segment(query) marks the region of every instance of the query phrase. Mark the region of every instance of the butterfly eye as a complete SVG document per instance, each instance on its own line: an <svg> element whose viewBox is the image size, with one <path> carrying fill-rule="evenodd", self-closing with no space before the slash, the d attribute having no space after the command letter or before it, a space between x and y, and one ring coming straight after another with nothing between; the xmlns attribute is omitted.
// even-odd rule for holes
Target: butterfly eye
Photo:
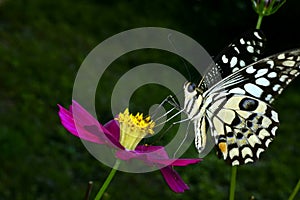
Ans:
<svg viewBox="0 0 300 200"><path fill-rule="evenodd" d="M193 83L189 84L189 85L187 89L189 93L190 91L190 93L194 91L196 87L197 86Z"/></svg>

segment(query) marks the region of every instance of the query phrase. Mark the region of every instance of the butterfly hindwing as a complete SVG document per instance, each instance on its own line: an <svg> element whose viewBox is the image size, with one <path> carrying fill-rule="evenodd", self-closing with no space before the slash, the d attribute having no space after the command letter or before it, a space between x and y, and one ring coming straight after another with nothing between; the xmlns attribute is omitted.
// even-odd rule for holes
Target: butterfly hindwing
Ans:
<svg viewBox="0 0 300 200"><path fill-rule="evenodd" d="M278 115L269 105L262 101L249 96L224 93L219 93L211 96L216 100L209 108L208 106L206 115L210 125L210 129L215 141L219 156L223 158L226 161L233 165L238 165L253 162L258 159L260 155L267 148L274 137L279 124Z"/></svg>

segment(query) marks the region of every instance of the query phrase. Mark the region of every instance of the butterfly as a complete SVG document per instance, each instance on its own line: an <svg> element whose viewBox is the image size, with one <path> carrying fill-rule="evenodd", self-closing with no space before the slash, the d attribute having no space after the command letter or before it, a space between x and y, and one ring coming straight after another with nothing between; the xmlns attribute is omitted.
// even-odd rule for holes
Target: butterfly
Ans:
<svg viewBox="0 0 300 200"><path fill-rule="evenodd" d="M187 115L189 120L193 122L195 135L195 146L200 154L205 148L207 141L207 134L211 134L219 156L232 165L240 165L255 162L268 147L275 137L279 124L278 114L270 105L274 100L293 79L299 75L300 71L300 49L286 51L261 59L258 58L261 57L266 41L264 34L259 30L254 30L243 35L232 43L214 59L215 65L211 66L198 85L191 82L186 82L183 87L184 91L184 111Z"/></svg>

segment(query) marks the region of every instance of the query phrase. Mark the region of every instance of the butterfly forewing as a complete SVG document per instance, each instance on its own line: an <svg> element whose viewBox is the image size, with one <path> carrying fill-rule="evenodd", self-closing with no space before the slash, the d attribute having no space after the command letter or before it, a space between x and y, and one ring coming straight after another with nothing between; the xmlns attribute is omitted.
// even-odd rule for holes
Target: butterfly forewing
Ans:
<svg viewBox="0 0 300 200"><path fill-rule="evenodd" d="M204 80L199 87L203 89L208 88L220 81L220 79L224 78L230 75L234 72L256 61L260 58L263 51L265 47L266 40L264 34L259 30L254 30L244 34L233 42L218 55L214 59L215 65L210 67L204 78Z"/></svg>
<svg viewBox="0 0 300 200"><path fill-rule="evenodd" d="M222 80L213 87L206 93L215 93L224 92L243 95L247 95L252 97L257 98L268 103L272 103L272 102L283 90L293 79L299 75L300 61L300 49L296 49L298 50L289 51L274 55L261 60L242 69L234 73L226 78Z"/></svg>

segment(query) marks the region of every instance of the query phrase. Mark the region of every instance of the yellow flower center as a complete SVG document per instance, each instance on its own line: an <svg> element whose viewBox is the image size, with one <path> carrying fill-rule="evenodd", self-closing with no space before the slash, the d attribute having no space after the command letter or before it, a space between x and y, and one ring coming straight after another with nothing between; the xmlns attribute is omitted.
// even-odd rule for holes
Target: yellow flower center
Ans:
<svg viewBox="0 0 300 200"><path fill-rule="evenodd" d="M155 124L156 123L151 120L150 116L143 118L143 114L138 113L134 116L135 115L130 114L128 108L127 107L124 112L119 114L118 118L115 119L119 121L120 127L120 143L125 149L130 150L134 150L140 141L148 134L154 134L153 128Z"/></svg>

